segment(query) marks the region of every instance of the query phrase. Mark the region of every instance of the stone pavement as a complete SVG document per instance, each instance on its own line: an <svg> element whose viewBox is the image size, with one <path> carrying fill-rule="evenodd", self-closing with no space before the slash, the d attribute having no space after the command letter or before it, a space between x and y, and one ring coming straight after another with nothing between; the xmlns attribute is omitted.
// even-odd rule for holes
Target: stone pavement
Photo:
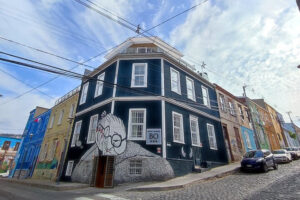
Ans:
<svg viewBox="0 0 300 200"><path fill-rule="evenodd" d="M25 185L37 187L47 189L55 190L59 191L66 190L72 190L76 189L89 187L89 185L87 184L78 183L60 182L58 183L47 180L28 179L24 179L8 178L0 178L1 181L11 182L19 184L25 184Z"/></svg>
<svg viewBox="0 0 300 200"><path fill-rule="evenodd" d="M170 180L163 182L152 184L140 186L133 188L128 189L128 191L161 191L182 188L188 185L215 178L219 178L233 173L239 171L240 167L240 163L238 162L214 168L208 171L207 171L200 173L191 173L184 176L174 178Z"/></svg>

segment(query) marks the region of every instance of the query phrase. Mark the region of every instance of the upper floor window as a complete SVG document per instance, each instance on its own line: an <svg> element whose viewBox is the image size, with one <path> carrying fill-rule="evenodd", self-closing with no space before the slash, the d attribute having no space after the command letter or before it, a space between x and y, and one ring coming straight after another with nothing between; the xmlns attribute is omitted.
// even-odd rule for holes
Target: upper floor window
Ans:
<svg viewBox="0 0 300 200"><path fill-rule="evenodd" d="M192 145L195 146L201 146L200 138L199 129L198 122L198 118L193 116L190 116L190 125L191 135Z"/></svg>
<svg viewBox="0 0 300 200"><path fill-rule="evenodd" d="M9 150L9 149L11 142L9 141L5 141L2 147L2 150Z"/></svg>
<svg viewBox="0 0 300 200"><path fill-rule="evenodd" d="M129 139L134 140L145 140L146 132L146 109L130 109L129 112L129 121L128 125L129 127L128 129Z"/></svg>
<svg viewBox="0 0 300 200"><path fill-rule="evenodd" d="M179 72L172 68L170 68L171 80L171 91L175 92L179 94L181 94L180 78L180 76Z"/></svg>
<svg viewBox="0 0 300 200"><path fill-rule="evenodd" d="M14 151L18 151L20 144L20 142L18 142L15 144Z"/></svg>
<svg viewBox="0 0 300 200"><path fill-rule="evenodd" d="M58 125L59 125L63 122L62 121L64 113L64 110L61 110L58 121Z"/></svg>
<svg viewBox="0 0 300 200"><path fill-rule="evenodd" d="M73 136L71 144L71 147L74 147L79 139L80 132L82 123L82 121L77 121L75 125Z"/></svg>
<svg viewBox="0 0 300 200"><path fill-rule="evenodd" d="M98 118L98 114L91 116L90 121L88 135L87 139L87 143L91 143L95 142L96 130L97 130Z"/></svg>
<svg viewBox="0 0 300 200"><path fill-rule="evenodd" d="M100 96L102 94L104 82L103 83L105 76L105 72L101 74L97 77L97 82L95 92L94 97Z"/></svg>
<svg viewBox="0 0 300 200"><path fill-rule="evenodd" d="M132 70L132 76L131 83L131 87L147 87L147 63L133 63Z"/></svg>
<svg viewBox="0 0 300 200"><path fill-rule="evenodd" d="M81 96L80 101L80 105L86 102L87 95L88 91L89 82L88 82L84 84L82 88Z"/></svg>
<svg viewBox="0 0 300 200"><path fill-rule="evenodd" d="M73 117L74 115L75 108L75 104L72 104L70 108L69 114L69 118Z"/></svg>
<svg viewBox="0 0 300 200"><path fill-rule="evenodd" d="M207 124L207 129L209 142L210 148L211 149L217 150L217 145L215 133L214 126L210 124Z"/></svg>
<svg viewBox="0 0 300 200"><path fill-rule="evenodd" d="M225 108L225 99L224 95L220 94L219 95L221 109L222 111L226 111Z"/></svg>
<svg viewBox="0 0 300 200"><path fill-rule="evenodd" d="M210 107L210 100L208 90L206 87L202 86L201 87L202 89L203 103L205 106Z"/></svg>
<svg viewBox="0 0 300 200"><path fill-rule="evenodd" d="M232 102L230 101L228 102L229 106L230 112L231 115L235 115L235 110Z"/></svg>
<svg viewBox="0 0 300 200"><path fill-rule="evenodd" d="M51 118L50 125L49 123L49 128L52 128L54 123L55 115L55 113Z"/></svg>
<svg viewBox="0 0 300 200"><path fill-rule="evenodd" d="M244 120L244 115L243 110L241 105L238 106L240 117L241 115L242 120Z"/></svg>
<svg viewBox="0 0 300 200"><path fill-rule="evenodd" d="M187 97L192 100L195 101L196 101L195 94L194 81L191 79L187 77L186 78L187 93Z"/></svg>
<svg viewBox="0 0 300 200"><path fill-rule="evenodd" d="M182 114L176 113L177 112L172 112L173 126L173 141L176 142L180 143L184 143L184 134L183 123L183 119Z"/></svg>

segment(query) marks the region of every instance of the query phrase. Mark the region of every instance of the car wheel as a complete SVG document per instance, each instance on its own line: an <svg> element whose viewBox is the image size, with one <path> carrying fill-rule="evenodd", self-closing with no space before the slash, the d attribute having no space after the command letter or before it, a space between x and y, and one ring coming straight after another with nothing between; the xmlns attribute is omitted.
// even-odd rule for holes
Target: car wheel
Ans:
<svg viewBox="0 0 300 200"><path fill-rule="evenodd" d="M273 164L273 169L276 170L278 169L278 164L274 161L273 160L274 166Z"/></svg>
<svg viewBox="0 0 300 200"><path fill-rule="evenodd" d="M263 166L263 172L268 172L268 167L266 163L264 163Z"/></svg>

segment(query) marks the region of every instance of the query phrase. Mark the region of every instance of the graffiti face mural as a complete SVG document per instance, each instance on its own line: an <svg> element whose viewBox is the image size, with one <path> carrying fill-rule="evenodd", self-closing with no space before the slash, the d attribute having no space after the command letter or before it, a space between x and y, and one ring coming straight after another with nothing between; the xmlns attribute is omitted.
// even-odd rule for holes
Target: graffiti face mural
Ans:
<svg viewBox="0 0 300 200"><path fill-rule="evenodd" d="M124 152L126 148L126 136L125 127L121 119L111 114L108 114L99 121L96 134L96 143L99 149L102 153L104 155L118 155Z"/></svg>

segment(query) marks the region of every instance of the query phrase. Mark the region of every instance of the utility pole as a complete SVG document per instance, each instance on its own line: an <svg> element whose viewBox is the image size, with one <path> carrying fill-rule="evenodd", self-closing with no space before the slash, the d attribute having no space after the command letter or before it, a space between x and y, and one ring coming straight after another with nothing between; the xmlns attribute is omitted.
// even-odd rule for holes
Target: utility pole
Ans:
<svg viewBox="0 0 300 200"><path fill-rule="evenodd" d="M247 97L246 93L246 89L247 85L244 85L243 88L243 93L244 91L243 96L246 97Z"/></svg>

